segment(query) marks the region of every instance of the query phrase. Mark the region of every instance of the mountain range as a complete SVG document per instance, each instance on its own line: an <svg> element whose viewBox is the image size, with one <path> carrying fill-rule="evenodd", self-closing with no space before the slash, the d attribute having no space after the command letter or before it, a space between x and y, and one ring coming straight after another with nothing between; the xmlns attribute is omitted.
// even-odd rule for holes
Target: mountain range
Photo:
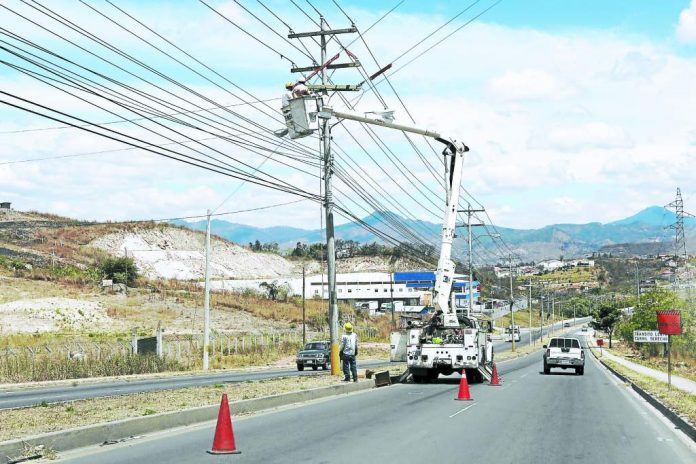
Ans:
<svg viewBox="0 0 696 464"><path fill-rule="evenodd" d="M536 260L551 258L584 256L593 252L610 250L617 245L625 252L630 253L632 248L625 244L653 244L648 247L644 246L637 248L643 251L649 249L653 253L669 253L673 251L674 231L668 228L677 221L675 213L663 207L651 206L629 217L608 223L595 222L584 224L554 224L535 229L519 229L496 226L497 231L514 253L524 260ZM312 243L323 241L322 231L318 229L311 230L281 226L262 228L215 219L210 224L214 234L242 245L258 240L262 242L277 242L281 249L293 248L297 242ZM336 238L366 243L382 241L358 223L350 222L336 227ZM411 229L425 232L432 237L440 234L441 225L436 223L399 218ZM684 220L687 248L692 251L696 243L696 219L687 216ZM373 213L362 221L384 230L380 213ZM195 222L174 221L175 224L197 230L205 230L206 221ZM496 246L490 237L481 237L476 243L491 252ZM498 248L496 253L477 253L479 261L493 262L500 253ZM466 244L459 240L454 254L465 255Z"/></svg>

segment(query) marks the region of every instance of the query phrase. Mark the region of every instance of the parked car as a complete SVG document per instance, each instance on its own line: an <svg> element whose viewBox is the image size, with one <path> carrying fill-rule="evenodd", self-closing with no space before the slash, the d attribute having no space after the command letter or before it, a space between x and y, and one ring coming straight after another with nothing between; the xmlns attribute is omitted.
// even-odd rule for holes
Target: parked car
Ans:
<svg viewBox="0 0 696 464"><path fill-rule="evenodd" d="M551 339L549 345L542 345L545 349L543 357L543 370L544 374L550 374L550 368L574 369L577 375L584 375L584 370L585 358L584 351L581 347L580 340L576 338L556 337Z"/></svg>
<svg viewBox="0 0 696 464"><path fill-rule="evenodd" d="M570 327L570 323L568 322L564 322L563 326L566 327Z"/></svg>
<svg viewBox="0 0 696 464"><path fill-rule="evenodd" d="M320 366L324 370L326 370L330 364L330 343L327 341L317 341L307 343L302 350L297 353L296 362L298 371L303 371L306 365L316 371Z"/></svg>
<svg viewBox="0 0 696 464"><path fill-rule="evenodd" d="M582 332L586 332L588 331L588 327L587 326L583 326L581 330Z"/></svg>

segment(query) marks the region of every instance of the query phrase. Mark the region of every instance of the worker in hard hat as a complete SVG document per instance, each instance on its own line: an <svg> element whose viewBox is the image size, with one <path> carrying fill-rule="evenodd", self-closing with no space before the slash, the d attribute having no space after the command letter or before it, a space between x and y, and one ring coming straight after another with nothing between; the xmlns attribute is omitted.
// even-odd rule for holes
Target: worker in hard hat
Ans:
<svg viewBox="0 0 696 464"><path fill-rule="evenodd" d="M358 344L357 335L354 333L352 324L348 322L344 324L344 333L342 336L339 351L340 357L343 363L343 369L344 377L343 381L350 381L350 375L352 372L353 381L357 383L357 367L356 358L358 354Z"/></svg>
<svg viewBox="0 0 696 464"><path fill-rule="evenodd" d="M283 94L282 99L282 107L284 108L288 106L289 106L289 100L294 97L293 96L293 88L295 84L291 82L287 82L285 85L285 89L288 90Z"/></svg>
<svg viewBox="0 0 696 464"><path fill-rule="evenodd" d="M309 90L305 83L305 79L301 77L298 81L293 87L292 92L293 97L299 97L307 95L309 95Z"/></svg>

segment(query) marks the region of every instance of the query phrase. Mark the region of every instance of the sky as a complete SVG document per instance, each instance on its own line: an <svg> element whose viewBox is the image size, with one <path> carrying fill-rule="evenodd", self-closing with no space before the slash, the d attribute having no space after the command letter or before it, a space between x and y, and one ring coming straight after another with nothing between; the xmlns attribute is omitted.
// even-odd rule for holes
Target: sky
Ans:
<svg viewBox="0 0 696 464"><path fill-rule="evenodd" d="M696 98L696 1L582 0L428 1L391 1L342 0L338 3L363 32L395 5L400 6L363 35L369 51L359 39L347 47L359 58L368 74L393 61L389 83L375 80L382 102L370 90L349 96L358 112L394 109L397 122L428 126L470 146L464 165L465 201L483 205L496 225L530 229L554 223L608 222L627 217L650 205L665 205L673 200L677 187L681 187L686 210L696 212L693 175L696 170ZM217 111L215 132L248 120L271 130L283 125L267 113L276 110L292 63L306 67L319 48L308 39L293 47L282 40L290 25L296 32L314 30L317 15L308 2L297 1L303 11L286 1L207 1L209 5L237 24L233 25L198 1L123 1L116 4L161 35L156 37L109 4L101 1L71 2L59 0L41 3L173 80L165 80L18 1L3 2L0 21L6 28L51 50L67 60L60 63L75 71L78 65L159 97L161 108L173 101L186 109L235 104L234 114ZM123 150L124 144L75 129L55 129L55 122L0 104L0 201L12 201L19 210L39 210L87 220L158 219L251 209L295 201L298 197L169 160L141 150ZM373 134L346 122L333 128L336 161L359 187L380 197L384 206L412 218L438 222L444 205L440 181L425 164L441 169L438 144L413 137L415 148L399 133L379 128ZM3 64L0 68L0 89L93 122L110 122L137 115L89 94L82 101ZM198 152L232 157L304 191L319 194L318 165L289 161L302 171L220 140L211 140ZM302 201L269 209L223 216L227 220L259 226L320 227L321 209L315 202ZM341 179L336 180L336 199L358 217L367 216L373 208ZM159 145L170 140L147 131L155 122L119 123L108 126ZM351 24L330 0L312 2L333 28L347 27ZM355 69L341 69L332 74L336 83L356 83L362 80ZM190 127L177 126L175 138L212 136ZM467 10L410 53L401 54L470 5ZM268 102L268 107L240 104L244 91ZM31 67L7 49L0 49L1 61ZM116 24L125 26L180 60L174 61ZM420 57L416 56L462 25L459 30ZM162 36L189 52L188 57L161 40ZM272 148L282 142L266 134L264 146ZM302 145L316 151L317 139L304 139ZM329 43L329 56L341 51L335 43ZM331 97L335 108L346 107L337 97ZM18 43L3 34L3 45ZM79 48L52 33L71 39ZM42 29L17 14L46 27ZM98 102L106 111L87 102Z"/></svg>

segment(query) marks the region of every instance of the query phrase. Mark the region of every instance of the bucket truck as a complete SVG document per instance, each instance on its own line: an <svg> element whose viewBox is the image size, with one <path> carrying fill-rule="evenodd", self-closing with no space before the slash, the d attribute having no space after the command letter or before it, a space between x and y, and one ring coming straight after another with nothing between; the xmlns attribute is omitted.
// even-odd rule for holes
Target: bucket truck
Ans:
<svg viewBox="0 0 696 464"><path fill-rule="evenodd" d="M314 132L313 125L319 119L335 118L360 122L418 134L432 138L444 144L446 188L446 195L440 253L433 292L434 309L429 319L424 321L412 321L408 331L392 333L392 344L400 345L398 338L407 336L405 356L413 381L418 383L435 380L440 374L449 375L455 372L465 372L470 382L479 382L491 378L493 355L492 343L489 334L492 330L490 323L485 323L472 315L457 312L452 291L455 267L451 257L455 232L458 203L461 185L463 161L467 146L452 139L443 137L435 131L394 123L392 112L361 114L336 110L323 104L321 99L307 96L291 100L289 106L283 110L287 127L275 133L281 137L289 134L291 138L301 138Z"/></svg>

